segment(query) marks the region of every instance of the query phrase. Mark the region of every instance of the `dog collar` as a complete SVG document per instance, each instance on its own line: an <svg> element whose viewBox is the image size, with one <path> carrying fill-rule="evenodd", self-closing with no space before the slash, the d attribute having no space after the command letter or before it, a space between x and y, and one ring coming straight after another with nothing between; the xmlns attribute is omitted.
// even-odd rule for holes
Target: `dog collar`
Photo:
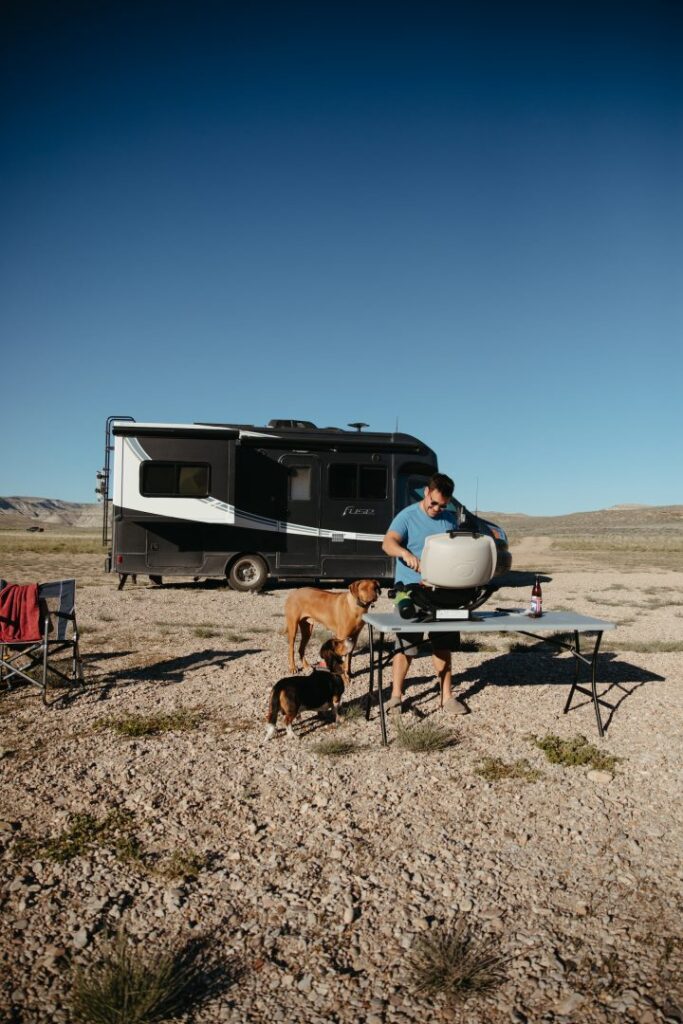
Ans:
<svg viewBox="0 0 683 1024"><path fill-rule="evenodd" d="M371 601L365 603L361 601L356 598L356 602L357 606L366 609L370 607L370 606L375 602Z"/></svg>

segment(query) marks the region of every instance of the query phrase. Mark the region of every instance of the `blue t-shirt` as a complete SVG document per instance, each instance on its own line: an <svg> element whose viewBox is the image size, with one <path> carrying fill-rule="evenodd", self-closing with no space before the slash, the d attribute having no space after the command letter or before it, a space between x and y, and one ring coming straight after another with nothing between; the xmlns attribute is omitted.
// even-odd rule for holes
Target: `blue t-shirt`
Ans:
<svg viewBox="0 0 683 1024"><path fill-rule="evenodd" d="M454 513L448 511L440 512L433 519L423 510L421 502L416 502L400 511L389 525L388 530L399 535L401 545L406 548L420 560L427 537L457 529L457 523ZM406 565L397 557L396 562L395 581L403 583L418 583L422 580L420 574Z"/></svg>

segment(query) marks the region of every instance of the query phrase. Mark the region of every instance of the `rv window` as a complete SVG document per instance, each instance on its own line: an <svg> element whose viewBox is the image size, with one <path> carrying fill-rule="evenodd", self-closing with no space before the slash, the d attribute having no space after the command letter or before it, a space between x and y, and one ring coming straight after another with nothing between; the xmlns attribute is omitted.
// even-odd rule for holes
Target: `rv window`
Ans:
<svg viewBox="0 0 683 1024"><path fill-rule="evenodd" d="M383 466L377 466L349 464L340 463L329 467L329 494L332 499L343 500L385 500L387 493L387 469Z"/></svg>
<svg viewBox="0 0 683 1024"><path fill-rule="evenodd" d="M144 496L159 497L205 497L209 495L209 465L196 465L167 462L144 462L141 467L141 475L140 490Z"/></svg>
<svg viewBox="0 0 683 1024"><path fill-rule="evenodd" d="M310 467L296 466L290 468L289 475L289 499L297 501L309 501L311 498L311 471Z"/></svg>
<svg viewBox="0 0 683 1024"><path fill-rule="evenodd" d="M382 500L386 498L387 488L387 471L386 467L380 466L360 466L359 469L360 474L359 479L359 499L376 500Z"/></svg>
<svg viewBox="0 0 683 1024"><path fill-rule="evenodd" d="M332 499L342 500L353 499L357 499L357 466L353 464L338 463L330 466L329 473L329 494Z"/></svg>

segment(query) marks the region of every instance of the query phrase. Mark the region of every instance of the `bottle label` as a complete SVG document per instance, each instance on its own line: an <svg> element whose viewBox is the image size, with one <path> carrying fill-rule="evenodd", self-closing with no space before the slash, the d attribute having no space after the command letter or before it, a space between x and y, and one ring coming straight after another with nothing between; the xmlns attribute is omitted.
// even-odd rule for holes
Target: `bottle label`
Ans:
<svg viewBox="0 0 683 1024"><path fill-rule="evenodd" d="M532 595L531 600L530 611L531 617L539 617L541 614L541 599L536 595Z"/></svg>

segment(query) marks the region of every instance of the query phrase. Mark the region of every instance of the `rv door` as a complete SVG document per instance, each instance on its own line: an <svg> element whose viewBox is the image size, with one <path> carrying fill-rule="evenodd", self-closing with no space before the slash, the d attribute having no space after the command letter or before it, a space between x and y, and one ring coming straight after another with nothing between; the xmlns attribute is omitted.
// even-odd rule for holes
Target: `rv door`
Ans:
<svg viewBox="0 0 683 1024"><path fill-rule="evenodd" d="M296 568L320 570L320 464L316 455L300 454L284 454L278 461L287 468L287 502L285 515L286 529L283 548L277 555L277 567L281 569Z"/></svg>

